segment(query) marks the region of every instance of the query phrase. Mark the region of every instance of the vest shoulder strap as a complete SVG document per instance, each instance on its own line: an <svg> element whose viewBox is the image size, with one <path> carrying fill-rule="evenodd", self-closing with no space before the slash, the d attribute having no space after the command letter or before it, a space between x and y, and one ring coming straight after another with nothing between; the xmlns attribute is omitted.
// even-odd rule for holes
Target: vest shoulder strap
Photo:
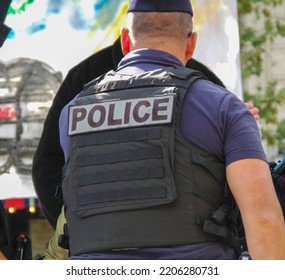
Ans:
<svg viewBox="0 0 285 280"><path fill-rule="evenodd" d="M155 70L136 75L123 75L119 74L112 70L105 74L93 80L86 85L81 93L78 98L98 93L122 90L126 88L130 89L132 88L136 88L154 86L174 86L187 89L192 83L198 79L207 79L201 72L191 69L184 67L169 67Z"/></svg>

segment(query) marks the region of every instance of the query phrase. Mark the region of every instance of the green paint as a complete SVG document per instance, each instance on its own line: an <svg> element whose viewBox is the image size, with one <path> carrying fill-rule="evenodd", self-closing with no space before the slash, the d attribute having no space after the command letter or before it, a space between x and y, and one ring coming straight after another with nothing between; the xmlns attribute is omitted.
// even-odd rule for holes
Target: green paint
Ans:
<svg viewBox="0 0 285 280"><path fill-rule="evenodd" d="M26 6L33 4L33 2L36 0L25 0L21 5L19 8L15 9L12 7L12 3L10 6L7 13L8 15L10 14L17 15L15 14L20 14L21 12L25 12L26 8Z"/></svg>

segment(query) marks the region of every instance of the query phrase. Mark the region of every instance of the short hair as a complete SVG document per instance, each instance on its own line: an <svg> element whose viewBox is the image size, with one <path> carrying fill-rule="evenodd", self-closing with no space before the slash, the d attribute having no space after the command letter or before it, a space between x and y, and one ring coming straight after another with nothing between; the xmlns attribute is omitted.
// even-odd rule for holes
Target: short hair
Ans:
<svg viewBox="0 0 285 280"><path fill-rule="evenodd" d="M127 26L129 30L131 38L136 41L141 36L150 36L150 38L162 37L165 36L169 38L173 38L180 39L185 37L192 32L193 25L192 21L192 17L189 13L173 12L170 13L166 12L161 13L153 12L137 12L133 13L128 13Z"/></svg>

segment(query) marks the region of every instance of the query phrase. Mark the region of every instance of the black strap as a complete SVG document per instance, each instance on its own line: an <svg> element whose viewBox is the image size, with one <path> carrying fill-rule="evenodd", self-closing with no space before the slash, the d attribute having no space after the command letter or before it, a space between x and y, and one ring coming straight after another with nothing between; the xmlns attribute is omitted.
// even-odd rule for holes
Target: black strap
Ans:
<svg viewBox="0 0 285 280"><path fill-rule="evenodd" d="M85 166L98 165L103 164L107 164L121 162L134 161L138 160L155 159L162 158L163 154L162 151L163 150L159 147L155 148L139 149L136 150L122 151L110 153L104 153L92 155L88 155L80 156L78 159L78 165L82 167Z"/></svg>
<svg viewBox="0 0 285 280"><path fill-rule="evenodd" d="M211 216L214 221L219 224L223 222L226 218L228 214L229 209L229 205L228 204L224 204L217 209L217 210L212 213L212 216Z"/></svg>
<svg viewBox="0 0 285 280"><path fill-rule="evenodd" d="M80 178L80 182L79 185L81 186L85 186L93 184L105 183L109 182L122 181L136 180L151 179L163 178L165 174L165 172L164 168L160 167L158 168L149 168L133 169L121 171L120 170L114 171L108 171L94 174L90 174Z"/></svg>
<svg viewBox="0 0 285 280"><path fill-rule="evenodd" d="M241 239L236 236L235 235L230 229L224 226L219 225L209 220L207 220L204 222L203 231L220 237L223 239L224 243L225 242L230 246L235 249L236 253L239 254L242 248L242 244Z"/></svg>
<svg viewBox="0 0 285 280"><path fill-rule="evenodd" d="M152 128L148 129L145 129L133 131L120 131L109 133L111 132L102 132L102 133L86 135L86 136L79 139L78 143L78 147L83 147L95 145L109 144L120 143L134 142L138 141L151 140L160 139L161 137L161 129L159 128Z"/></svg>
<svg viewBox="0 0 285 280"><path fill-rule="evenodd" d="M211 162L209 165L209 161L204 157L203 157L196 153L193 153L191 157L192 161L205 167L218 182L225 182L226 178L224 172L222 175L220 171L221 165L225 165L222 163L217 163Z"/></svg>
<svg viewBox="0 0 285 280"><path fill-rule="evenodd" d="M118 204L119 201L130 201L128 202L134 201L150 199L156 199L165 198L167 195L167 189L163 186L158 186L154 187L150 186L145 188L138 188L128 187L130 188L125 187L123 191L118 189L111 188L103 192L93 192L87 196L83 193L83 194L80 193L78 197L80 206L96 203L96 204L101 203L114 202L115 200Z"/></svg>
<svg viewBox="0 0 285 280"><path fill-rule="evenodd" d="M63 234L60 235L58 239L58 244L61 248L66 249L68 250L69 248L69 236L67 224L65 223L63 226Z"/></svg>

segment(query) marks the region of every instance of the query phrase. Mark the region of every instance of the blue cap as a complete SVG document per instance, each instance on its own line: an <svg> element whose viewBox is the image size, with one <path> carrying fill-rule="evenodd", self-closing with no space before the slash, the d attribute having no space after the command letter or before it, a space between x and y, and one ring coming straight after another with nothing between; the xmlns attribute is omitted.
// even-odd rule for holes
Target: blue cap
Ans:
<svg viewBox="0 0 285 280"><path fill-rule="evenodd" d="M131 0L128 9L128 13L131 12L182 12L191 14L193 17L193 11L190 0Z"/></svg>

